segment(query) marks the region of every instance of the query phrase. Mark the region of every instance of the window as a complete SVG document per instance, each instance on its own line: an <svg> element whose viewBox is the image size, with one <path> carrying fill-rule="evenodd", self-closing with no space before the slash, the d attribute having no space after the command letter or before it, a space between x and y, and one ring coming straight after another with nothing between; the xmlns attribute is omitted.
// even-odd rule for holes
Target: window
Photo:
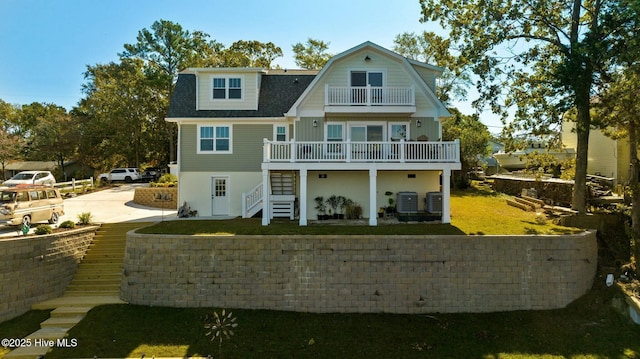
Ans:
<svg viewBox="0 0 640 359"><path fill-rule="evenodd" d="M225 99L226 97L226 79L222 78L214 78L213 81L213 99Z"/></svg>
<svg viewBox="0 0 640 359"><path fill-rule="evenodd" d="M327 144L325 151L327 154L336 155L342 155L342 143L344 140L344 127L342 123L330 123L326 125L326 142L339 142L335 144Z"/></svg>
<svg viewBox="0 0 640 359"><path fill-rule="evenodd" d="M394 123L390 124L390 136L392 140L396 140L405 139L405 141L408 137L408 130L407 132L408 127L406 123Z"/></svg>
<svg viewBox="0 0 640 359"><path fill-rule="evenodd" d="M229 87L228 98L231 99L241 99L242 88L241 87L241 79L239 78L230 78L229 81Z"/></svg>
<svg viewBox="0 0 640 359"><path fill-rule="evenodd" d="M221 100L228 99L242 99L242 79L235 77L228 78L220 77L213 77L213 87L212 98Z"/></svg>
<svg viewBox="0 0 640 359"><path fill-rule="evenodd" d="M231 126L199 126L198 153L231 153Z"/></svg>
<svg viewBox="0 0 640 359"><path fill-rule="evenodd" d="M326 139L331 142L332 141L343 141L343 125L341 124L327 124Z"/></svg>
<svg viewBox="0 0 640 359"><path fill-rule="evenodd" d="M275 125L274 128L274 140L277 141L281 142L289 140L288 139L288 126L284 125Z"/></svg>
<svg viewBox="0 0 640 359"><path fill-rule="evenodd" d="M368 85L375 87L383 87L383 73L379 71L373 71L369 72L365 71L351 71L351 86L356 87L364 87Z"/></svg>

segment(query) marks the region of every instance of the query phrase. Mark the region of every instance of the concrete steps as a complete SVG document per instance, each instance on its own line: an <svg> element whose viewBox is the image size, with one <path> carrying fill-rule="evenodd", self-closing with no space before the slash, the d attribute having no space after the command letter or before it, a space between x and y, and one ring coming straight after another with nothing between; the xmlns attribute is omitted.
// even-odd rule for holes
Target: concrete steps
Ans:
<svg viewBox="0 0 640 359"><path fill-rule="evenodd" d="M57 345L64 345L68 330L80 322L93 307L108 304L126 304L119 296L126 242L126 232L146 225L146 223L125 223L121 224L103 224L96 234L71 282L61 297L37 303L31 306L33 310L53 309L50 318L41 323L41 329L25 337L31 339L32 347L24 348L18 348L5 355L6 359L30 359L42 357L53 347Z"/></svg>

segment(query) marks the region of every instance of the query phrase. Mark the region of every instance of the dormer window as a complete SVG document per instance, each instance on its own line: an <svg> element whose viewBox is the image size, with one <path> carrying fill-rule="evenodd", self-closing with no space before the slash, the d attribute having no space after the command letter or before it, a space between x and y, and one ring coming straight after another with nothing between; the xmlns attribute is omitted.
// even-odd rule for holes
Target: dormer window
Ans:
<svg viewBox="0 0 640 359"><path fill-rule="evenodd" d="M213 87L212 98L215 100L238 99L242 99L242 78L238 77L213 77Z"/></svg>

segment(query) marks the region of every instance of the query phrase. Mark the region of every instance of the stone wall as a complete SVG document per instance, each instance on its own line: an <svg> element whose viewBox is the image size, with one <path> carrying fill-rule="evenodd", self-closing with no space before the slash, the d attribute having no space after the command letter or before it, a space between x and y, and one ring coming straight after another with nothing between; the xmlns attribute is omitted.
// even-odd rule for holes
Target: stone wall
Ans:
<svg viewBox="0 0 640 359"><path fill-rule="evenodd" d="M178 198L177 191L177 187L137 187L135 189L133 202L138 204L151 207L170 209L174 210L178 208L177 199Z"/></svg>
<svg viewBox="0 0 640 359"><path fill-rule="evenodd" d="M128 233L121 298L133 304L181 307L219 307L317 312L385 312L392 313L481 312L561 308L587 292L593 283L597 264L597 243L594 231L576 235L563 236L347 236L169 236Z"/></svg>
<svg viewBox="0 0 640 359"><path fill-rule="evenodd" d="M506 176L500 175L498 176L492 176L493 182L492 188L496 191L514 196L520 196L523 189L535 189L537 193L537 197L550 204L570 207L572 201L573 181L568 181L556 179L543 179L537 180L533 178L522 178L511 176Z"/></svg>
<svg viewBox="0 0 640 359"><path fill-rule="evenodd" d="M93 226L68 231L57 234L7 238L0 239L0 322L16 317L30 310L32 304L61 296L75 273L78 266L93 238L97 227Z"/></svg>

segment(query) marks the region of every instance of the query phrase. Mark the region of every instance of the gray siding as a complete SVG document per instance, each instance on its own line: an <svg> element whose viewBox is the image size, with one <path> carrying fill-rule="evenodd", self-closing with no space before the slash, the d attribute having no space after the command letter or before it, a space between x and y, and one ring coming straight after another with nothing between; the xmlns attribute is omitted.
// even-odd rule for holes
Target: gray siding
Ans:
<svg viewBox="0 0 640 359"><path fill-rule="evenodd" d="M197 154L197 125L182 125L181 130L181 150L180 167L181 171L208 172L252 172L261 170L261 164L263 157L263 138L271 139L273 136L273 124L260 125L252 124L246 125L234 124L233 129L232 142L233 154Z"/></svg>
<svg viewBox="0 0 640 359"><path fill-rule="evenodd" d="M324 117L303 117L299 121L295 123L295 134L293 137L298 141L323 141L324 137ZM317 122L317 127L313 127L313 122L315 119Z"/></svg>

